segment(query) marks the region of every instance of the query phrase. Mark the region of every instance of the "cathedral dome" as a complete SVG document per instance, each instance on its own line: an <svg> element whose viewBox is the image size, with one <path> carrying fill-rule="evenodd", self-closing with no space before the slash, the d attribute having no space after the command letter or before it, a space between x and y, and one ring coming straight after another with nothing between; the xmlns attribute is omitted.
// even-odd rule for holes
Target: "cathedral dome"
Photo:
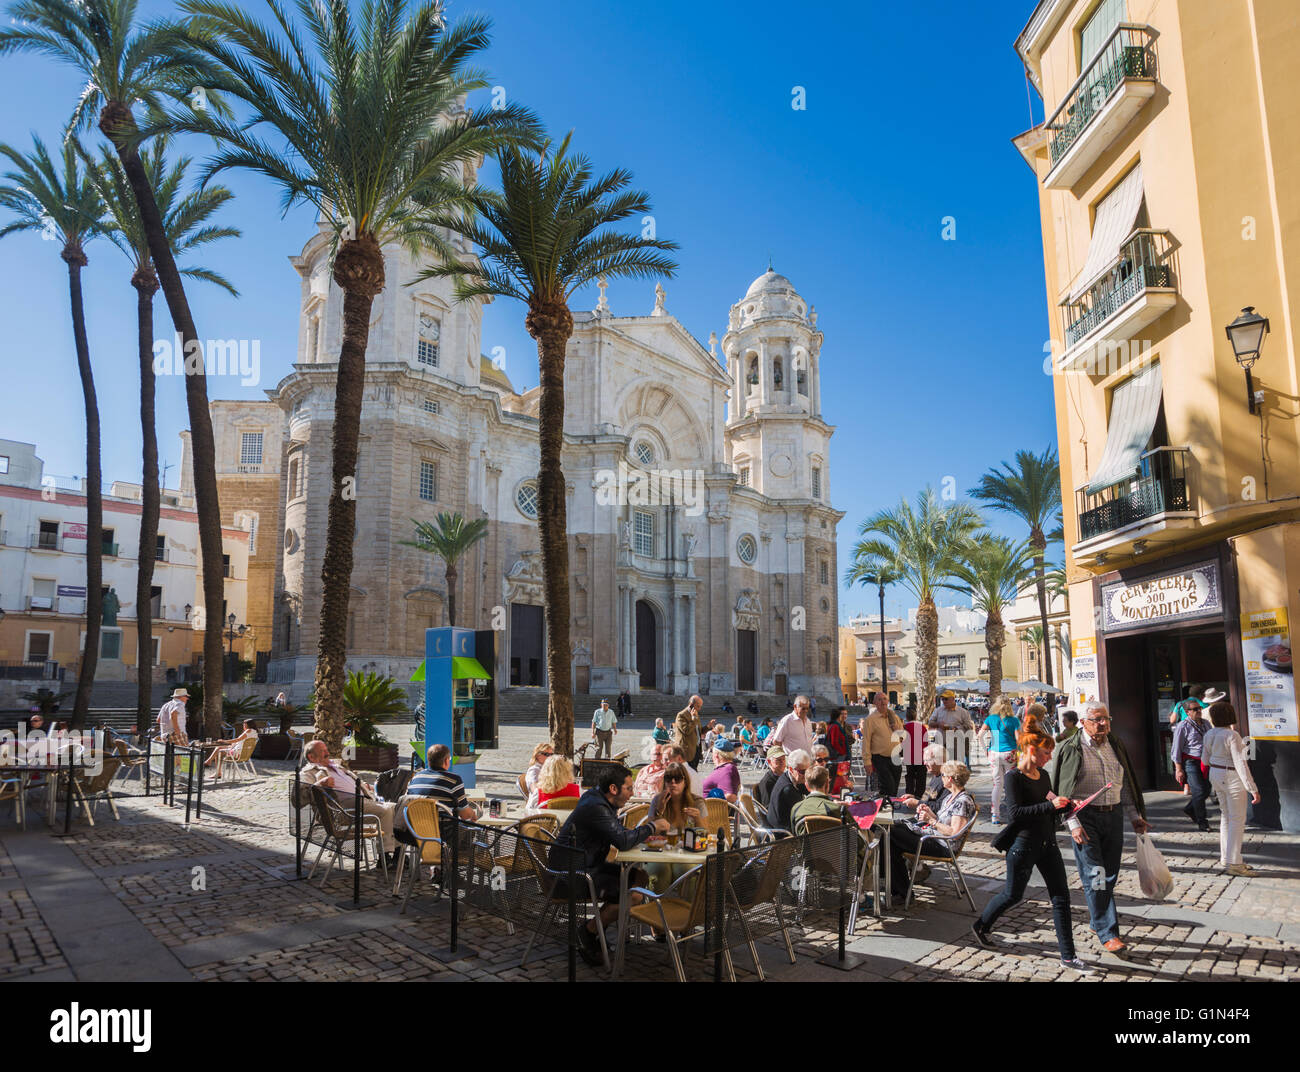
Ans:
<svg viewBox="0 0 1300 1072"><path fill-rule="evenodd" d="M753 281L746 293L745 298L751 298L766 294L792 294L796 293L792 283L785 277L769 267L765 273Z"/></svg>

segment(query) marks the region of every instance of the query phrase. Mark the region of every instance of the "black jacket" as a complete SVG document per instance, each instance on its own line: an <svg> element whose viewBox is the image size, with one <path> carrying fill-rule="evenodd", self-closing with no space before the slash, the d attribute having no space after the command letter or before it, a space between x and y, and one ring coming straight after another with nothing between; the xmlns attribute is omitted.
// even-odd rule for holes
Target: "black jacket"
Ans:
<svg viewBox="0 0 1300 1072"><path fill-rule="evenodd" d="M776 774L770 767L753 789L752 795L756 803L765 811L770 801L772 791L781 776Z"/></svg>
<svg viewBox="0 0 1300 1072"><path fill-rule="evenodd" d="M806 787L795 783L790 777L787 771L777 779L772 791L766 813L767 827L790 831L791 813L795 805L801 801L808 793Z"/></svg>
<svg viewBox="0 0 1300 1072"><path fill-rule="evenodd" d="M655 832L655 825L650 821L632 829L627 829L619 819L615 809L597 787L591 787L584 793L556 837L557 846L570 846L582 852L581 869L592 873L606 865L606 857L611 846L621 850L633 848ZM560 871L568 868L568 853L552 851L550 855L551 866Z"/></svg>
<svg viewBox="0 0 1300 1072"><path fill-rule="evenodd" d="M1038 779L1030 779L1018 769L1012 769L1004 774L1004 807L1011 820L995 837L991 845L999 851L1006 851L1018 840L1025 841L1030 846L1036 848L1048 843L1054 843L1061 814L1047 797L1052 788L1050 776L1042 769Z"/></svg>

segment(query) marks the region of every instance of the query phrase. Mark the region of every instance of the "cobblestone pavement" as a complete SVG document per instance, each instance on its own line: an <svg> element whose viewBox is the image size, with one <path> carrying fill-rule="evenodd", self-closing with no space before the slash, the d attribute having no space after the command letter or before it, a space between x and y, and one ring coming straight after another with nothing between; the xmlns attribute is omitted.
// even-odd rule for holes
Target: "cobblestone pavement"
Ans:
<svg viewBox="0 0 1300 1072"><path fill-rule="evenodd" d="M353 907L351 876L336 872L325 887L294 879L294 844L288 821L289 766L258 763L259 777L205 788L203 818L184 826L184 806L169 807L134 782L120 790L118 823L101 806L94 828L78 821L70 838L53 837L34 806L26 833L7 833L0 854L0 979L143 979L562 980L568 959L561 945L541 942L525 968L518 967L526 936L508 934L504 922L469 910L461 913L458 953L449 953L449 904L422 886L404 916L379 872L363 874L361 908ZM1066 850L1076 939L1082 958L1104 969L1087 980L1271 980L1300 976L1300 836L1248 830L1245 856L1261 874L1248 880L1219 872L1217 831L1201 835L1180 815L1180 796L1148 794L1156 841L1176 879L1174 893L1161 904L1141 898L1130 846L1117 890L1123 931L1134 952L1124 962L1101 951L1092 937L1071 854ZM848 977L865 980L1003 979L1033 981L1081 978L1059 964L1045 893L1035 877L1026 899L999 922L997 951L980 950L968 937L971 912L939 868L908 910L861 918L847 948L863 961ZM835 948L835 932L810 929L795 933L796 964L791 965L779 937L758 942L768 979L844 979L845 975L816 961ZM545 731L540 727L505 726L499 749L481 758L478 782L488 794L514 799L514 778ZM989 846L992 825L982 822L963 853L963 869L980 907L1003 882L1003 857ZM674 978L665 946L647 941L628 949L627 978L670 981ZM988 768L977 760L972 787L985 815L988 811ZM685 959L691 979L712 979L713 961L696 954ZM617 740L638 755L648 727L632 725ZM744 949L734 959L740 980L757 978ZM606 978L578 961L579 980ZM405 726L390 734L404 741Z"/></svg>

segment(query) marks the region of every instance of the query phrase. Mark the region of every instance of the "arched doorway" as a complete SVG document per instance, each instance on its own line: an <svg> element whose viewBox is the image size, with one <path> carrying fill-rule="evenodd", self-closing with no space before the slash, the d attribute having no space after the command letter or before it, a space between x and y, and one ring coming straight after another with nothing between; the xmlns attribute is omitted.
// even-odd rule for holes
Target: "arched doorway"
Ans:
<svg viewBox="0 0 1300 1072"><path fill-rule="evenodd" d="M638 600L635 609L636 646L636 663L641 689L657 689L657 623L654 610L650 604L643 600Z"/></svg>

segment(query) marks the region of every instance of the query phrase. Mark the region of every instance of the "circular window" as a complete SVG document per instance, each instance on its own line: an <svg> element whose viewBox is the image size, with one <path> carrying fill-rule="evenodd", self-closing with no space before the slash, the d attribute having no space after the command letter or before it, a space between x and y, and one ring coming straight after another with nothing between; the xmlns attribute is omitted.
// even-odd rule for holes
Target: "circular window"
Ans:
<svg viewBox="0 0 1300 1072"><path fill-rule="evenodd" d="M298 548L299 542L298 536L295 530L286 528L284 538L284 546L286 553L291 554L295 553Z"/></svg>
<svg viewBox="0 0 1300 1072"><path fill-rule="evenodd" d="M640 464L648 466L653 465L655 461L655 454L653 446L648 441L640 441L635 446L634 451L634 455L636 459Z"/></svg>
<svg viewBox="0 0 1300 1072"><path fill-rule="evenodd" d="M538 488L535 481L527 481L520 485L517 491L515 500L518 510L528 518L535 520L538 515Z"/></svg>
<svg viewBox="0 0 1300 1072"><path fill-rule="evenodd" d="M736 547L737 553L742 562L749 564L755 560L757 551L757 547L756 542L751 535L743 535L738 541Z"/></svg>

